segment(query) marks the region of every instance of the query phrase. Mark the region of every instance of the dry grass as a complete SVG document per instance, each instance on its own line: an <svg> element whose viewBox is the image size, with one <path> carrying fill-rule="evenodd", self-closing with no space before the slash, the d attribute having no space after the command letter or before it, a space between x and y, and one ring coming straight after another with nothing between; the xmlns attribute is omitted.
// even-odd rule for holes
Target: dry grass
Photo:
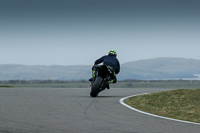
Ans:
<svg viewBox="0 0 200 133"><path fill-rule="evenodd" d="M126 100L125 102L130 105L136 108L144 111L162 116L178 119L182 120L195 122L200 123L200 89L190 90L192 89L181 89L177 90L167 91L155 93L139 96L133 97Z"/></svg>

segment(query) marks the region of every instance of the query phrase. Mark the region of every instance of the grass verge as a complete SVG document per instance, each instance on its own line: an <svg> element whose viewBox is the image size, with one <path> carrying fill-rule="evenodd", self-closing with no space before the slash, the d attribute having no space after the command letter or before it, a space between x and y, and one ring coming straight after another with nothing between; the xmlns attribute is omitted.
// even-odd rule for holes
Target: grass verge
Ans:
<svg viewBox="0 0 200 133"><path fill-rule="evenodd" d="M143 111L158 115L172 118L182 120L200 123L200 97L200 89L190 90L192 89L178 89L180 90L175 90L160 92L154 93L138 96L132 97L125 100L125 103L133 107Z"/></svg>
<svg viewBox="0 0 200 133"><path fill-rule="evenodd" d="M199 88L200 84L200 81L194 80L129 80L125 81L119 81L115 84L111 84L110 88L156 88L163 89L161 88L167 89L165 88L171 89L169 88L176 89L180 88L185 89L189 88L194 89ZM11 86L16 87L46 87L51 88L49 87L56 88L90 88L90 82L88 81L68 81L50 80L12 80L10 81L0 81L0 86L3 85Z"/></svg>
<svg viewBox="0 0 200 133"><path fill-rule="evenodd" d="M12 86L4 85L0 85L0 87L14 87Z"/></svg>

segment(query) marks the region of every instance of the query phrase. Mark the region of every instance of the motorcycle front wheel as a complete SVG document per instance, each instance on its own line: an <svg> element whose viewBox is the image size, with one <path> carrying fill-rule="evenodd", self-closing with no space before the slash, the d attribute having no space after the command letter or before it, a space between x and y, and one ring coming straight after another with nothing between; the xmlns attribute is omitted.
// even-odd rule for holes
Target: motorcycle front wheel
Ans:
<svg viewBox="0 0 200 133"><path fill-rule="evenodd" d="M97 97L100 91L101 84L103 80L103 78L99 76L95 79L95 80L92 86L90 94L91 97Z"/></svg>

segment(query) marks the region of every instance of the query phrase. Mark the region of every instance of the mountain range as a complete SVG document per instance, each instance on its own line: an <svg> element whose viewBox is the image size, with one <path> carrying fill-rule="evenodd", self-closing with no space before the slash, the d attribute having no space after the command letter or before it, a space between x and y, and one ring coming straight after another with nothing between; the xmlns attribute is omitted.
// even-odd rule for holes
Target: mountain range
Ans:
<svg viewBox="0 0 200 133"><path fill-rule="evenodd" d="M153 59L149 59L129 62L127 63L121 64L121 70L117 77L119 80L132 79L144 80L159 79L175 79L192 78L196 78L200 72L200 60L191 59L177 58L157 58ZM50 66L38 65L31 66L23 65L10 64L6 64L4 65L0 65L0 80L49 80L47 79L54 80L86 80L90 78L92 73L91 70L92 66L88 65L65 66L55 65Z"/></svg>

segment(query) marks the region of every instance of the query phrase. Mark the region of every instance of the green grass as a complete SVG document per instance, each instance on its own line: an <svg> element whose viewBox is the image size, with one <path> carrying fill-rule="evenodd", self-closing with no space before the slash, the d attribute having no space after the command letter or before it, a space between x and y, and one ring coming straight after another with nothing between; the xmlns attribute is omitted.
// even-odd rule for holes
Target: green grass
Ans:
<svg viewBox="0 0 200 133"><path fill-rule="evenodd" d="M87 88L91 85L88 83L80 83L71 82L67 83L23 83L25 84L20 83L12 84L7 84L10 86L17 87L15 88L24 87L36 87L36 88L40 87L44 88L42 87L47 88Z"/></svg>
<svg viewBox="0 0 200 133"><path fill-rule="evenodd" d="M143 111L158 115L177 119L194 122L200 123L200 89L190 90L192 89L181 89L177 90L167 91L155 93L138 96L132 97L125 100L125 103L138 109Z"/></svg>
<svg viewBox="0 0 200 133"><path fill-rule="evenodd" d="M117 84L113 85L114 87L119 88L156 88L163 89L161 88L176 89L186 89L188 88L195 89L200 87L200 81L196 80L134 80L136 81L132 80L134 81L119 81Z"/></svg>
<svg viewBox="0 0 200 133"><path fill-rule="evenodd" d="M4 85L0 85L0 87L14 87L12 86Z"/></svg>
<svg viewBox="0 0 200 133"><path fill-rule="evenodd" d="M119 81L115 84L111 84L110 88L156 88L163 89L161 88L176 89L180 89L178 88L184 89L188 88L195 89L200 87L200 81L194 80L131 80L129 81ZM86 81L50 81L38 81L18 81L18 80L16 81L0 82L0 85L4 86L23 87L41 87L58 88L90 88L90 82Z"/></svg>

